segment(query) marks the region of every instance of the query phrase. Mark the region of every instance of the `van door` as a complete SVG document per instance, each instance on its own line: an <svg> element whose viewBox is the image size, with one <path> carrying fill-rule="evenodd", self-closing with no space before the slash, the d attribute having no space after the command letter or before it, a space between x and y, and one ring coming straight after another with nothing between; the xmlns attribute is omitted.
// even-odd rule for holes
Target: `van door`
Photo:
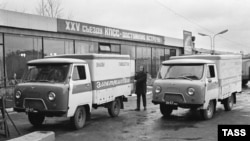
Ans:
<svg viewBox="0 0 250 141"><path fill-rule="evenodd" d="M88 64L74 64L72 68L70 83L69 103L69 108L67 116L69 117L73 116L75 111L78 106L88 104L90 107L91 109L92 101L92 88L90 74L88 66Z"/></svg>
<svg viewBox="0 0 250 141"><path fill-rule="evenodd" d="M209 102L210 99L218 99L219 91L218 77L217 70L215 64L208 64L207 67L206 85L207 87L206 86L206 91L205 98L206 102Z"/></svg>

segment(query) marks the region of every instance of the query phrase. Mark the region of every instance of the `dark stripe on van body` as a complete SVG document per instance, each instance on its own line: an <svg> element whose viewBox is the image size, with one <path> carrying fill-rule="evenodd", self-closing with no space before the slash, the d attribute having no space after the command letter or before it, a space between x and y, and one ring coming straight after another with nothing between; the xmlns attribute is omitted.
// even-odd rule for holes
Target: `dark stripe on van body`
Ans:
<svg viewBox="0 0 250 141"><path fill-rule="evenodd" d="M85 84L81 84L75 85L73 86L73 90L72 94L76 94L89 91L92 91L92 85L89 83Z"/></svg>
<svg viewBox="0 0 250 141"><path fill-rule="evenodd" d="M83 92L85 92L93 90L100 90L109 88L119 86L128 84L133 83L134 77L126 77L126 78L110 79L98 81L92 81L92 85L89 83L85 84L81 84L75 85L73 87L73 92L71 93L75 94ZM90 86L87 86L88 85Z"/></svg>
<svg viewBox="0 0 250 141"><path fill-rule="evenodd" d="M128 84L133 83L134 77L125 77L125 78L109 79L98 81L92 81L93 90L99 90L113 87L117 86L124 85Z"/></svg>

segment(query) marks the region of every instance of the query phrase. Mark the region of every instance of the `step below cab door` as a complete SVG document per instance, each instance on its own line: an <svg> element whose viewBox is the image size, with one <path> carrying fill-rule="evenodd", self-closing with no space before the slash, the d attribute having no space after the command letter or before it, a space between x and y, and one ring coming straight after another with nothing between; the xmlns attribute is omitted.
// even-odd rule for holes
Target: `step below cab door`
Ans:
<svg viewBox="0 0 250 141"><path fill-rule="evenodd" d="M69 108L67 116L69 117L73 116L75 111L78 106L85 105L89 105L90 110L91 110L92 100L92 88L90 74L88 66L88 64L73 64L72 70L70 75L70 84L69 103Z"/></svg>

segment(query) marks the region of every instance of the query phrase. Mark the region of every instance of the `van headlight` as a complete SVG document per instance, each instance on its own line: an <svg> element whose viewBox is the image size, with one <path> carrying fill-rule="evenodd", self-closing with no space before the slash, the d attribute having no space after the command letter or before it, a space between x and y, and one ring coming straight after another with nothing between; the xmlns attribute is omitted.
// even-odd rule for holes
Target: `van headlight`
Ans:
<svg viewBox="0 0 250 141"><path fill-rule="evenodd" d="M16 99L20 99L21 95L21 91L17 90L19 91L16 91L15 95Z"/></svg>
<svg viewBox="0 0 250 141"><path fill-rule="evenodd" d="M50 101L54 101L56 97L56 94L55 93L51 91L51 92L48 93L48 98Z"/></svg>
<svg viewBox="0 0 250 141"><path fill-rule="evenodd" d="M195 94L195 89L193 88L188 88L187 93L191 96Z"/></svg>
<svg viewBox="0 0 250 141"><path fill-rule="evenodd" d="M156 86L155 90L155 94L156 92L157 94L161 92L162 88L160 86Z"/></svg>

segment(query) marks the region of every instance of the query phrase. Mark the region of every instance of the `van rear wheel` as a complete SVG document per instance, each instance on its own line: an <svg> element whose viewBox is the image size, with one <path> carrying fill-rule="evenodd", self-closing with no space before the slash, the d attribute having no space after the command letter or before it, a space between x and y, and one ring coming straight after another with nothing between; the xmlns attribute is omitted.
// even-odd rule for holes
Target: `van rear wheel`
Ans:
<svg viewBox="0 0 250 141"><path fill-rule="evenodd" d="M233 107L234 103L234 96L232 93L232 95L224 100L223 103L225 111L231 111Z"/></svg>
<svg viewBox="0 0 250 141"><path fill-rule="evenodd" d="M117 117L119 115L121 107L121 102L119 98L116 98L115 100L111 102L108 108L108 112L111 117Z"/></svg>
<svg viewBox="0 0 250 141"><path fill-rule="evenodd" d="M207 120L212 118L215 112L215 102L211 100L209 103L208 107L206 108L208 109L203 109L200 111L201 115L204 120Z"/></svg>
<svg viewBox="0 0 250 141"><path fill-rule="evenodd" d="M173 110L173 108L172 107L165 104L160 104L160 110L163 116L166 117L170 116Z"/></svg>
<svg viewBox="0 0 250 141"><path fill-rule="evenodd" d="M86 112L85 107L78 107L76 111L74 116L72 117L71 118L71 122L74 128L76 129L80 129L84 127L86 120Z"/></svg>
<svg viewBox="0 0 250 141"><path fill-rule="evenodd" d="M29 112L28 115L29 122L34 126L37 127L41 126L44 121L45 117L45 115L40 113L33 113Z"/></svg>
<svg viewBox="0 0 250 141"><path fill-rule="evenodd" d="M242 80L242 86L245 86L248 82L248 80Z"/></svg>

